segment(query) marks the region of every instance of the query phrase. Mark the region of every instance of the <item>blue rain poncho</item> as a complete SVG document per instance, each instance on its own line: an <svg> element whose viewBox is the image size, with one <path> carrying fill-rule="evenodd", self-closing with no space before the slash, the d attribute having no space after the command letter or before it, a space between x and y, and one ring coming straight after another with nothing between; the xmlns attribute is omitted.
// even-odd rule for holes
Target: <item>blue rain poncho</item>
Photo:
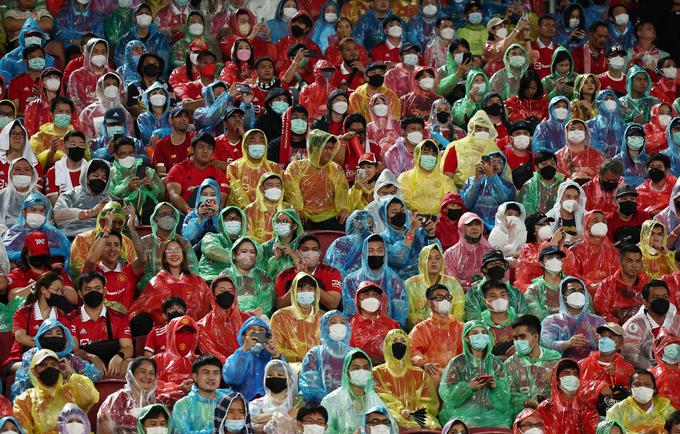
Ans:
<svg viewBox="0 0 680 434"><path fill-rule="evenodd" d="M56 31L55 39L61 41L66 48L76 45L71 40L80 41L83 36L88 33L93 33L99 38L104 38L105 34L104 29L104 15L92 9L92 2L88 2L82 11L78 11L76 7L77 0L69 0L67 6L62 8L56 16L54 20L54 28Z"/></svg>
<svg viewBox="0 0 680 434"><path fill-rule="evenodd" d="M170 71L170 51L168 38L158 30L157 25L153 23L148 27L149 33L144 40L148 53L152 53L163 59L166 70L161 72L161 75L167 75ZM124 61L124 51L128 42L132 40L142 40L137 33L137 27L133 24L130 30L121 37L117 44L115 52L114 59L116 65L122 65ZM134 7L134 13L136 13L144 2Z"/></svg>
<svg viewBox="0 0 680 434"><path fill-rule="evenodd" d="M122 78L126 87L135 82L141 79L137 71L140 57L133 54L136 47L141 46L145 54L146 50L146 46L139 40L130 40L125 47L124 58L124 63L117 68L116 71Z"/></svg>
<svg viewBox="0 0 680 434"><path fill-rule="evenodd" d="M27 33L39 33L42 39L41 46L45 45L47 41L46 37L40 28L37 22L34 18L28 18L25 22L20 31L18 38L18 46L14 49L0 58L0 73L3 77L8 88L12 79L28 71L28 67L23 57L23 51L26 47L25 38ZM55 67L55 59L50 55L45 53L45 67Z"/></svg>
<svg viewBox="0 0 680 434"><path fill-rule="evenodd" d="M638 65L634 65L626 72L626 86L627 94L619 98L619 102L621 106L621 115L625 122L633 122L637 116L642 116L643 123L648 123L650 120L650 111L653 106L660 102L656 97L650 96L650 92L652 88L652 82L651 78L645 69ZM644 95L637 99L632 98L632 86L633 78L638 74L642 74L646 77L647 85Z"/></svg>
<svg viewBox="0 0 680 434"><path fill-rule="evenodd" d="M221 207L221 193L218 183L212 178L205 178L197 189L195 197L194 207L185 217L182 230L182 236L186 239L193 245L201 241L207 233L220 233L220 227L219 222ZM202 201L202 192L206 187L210 187L216 192L215 200L218 206L217 210L213 216L203 216L199 223L199 219L198 208Z"/></svg>
<svg viewBox="0 0 680 434"><path fill-rule="evenodd" d="M201 92L204 102L204 106L197 108L193 115L194 123L194 128L198 131L210 133L217 136L223 133L223 122L226 111L232 104L233 98L229 91L229 87L224 81L216 81L203 88ZM215 95L215 89L218 85L226 89L216 99Z"/></svg>
<svg viewBox="0 0 680 434"><path fill-rule="evenodd" d="M357 270L361 267L361 262L363 246L363 241L372 234L372 226L373 219L369 211L358 210L351 213L345 223L345 229L346 235L338 238L332 242L326 251L324 259L324 263L339 270L343 277Z"/></svg>
<svg viewBox="0 0 680 434"><path fill-rule="evenodd" d="M365 281L370 281L376 284L386 292L387 298L390 302L388 306L388 316L398 321L403 328L406 324L408 312L408 301L406 292L402 278L389 266L389 254L388 250L389 246L380 235L372 235L364 240L362 246L361 267L357 270L349 274L343 279L342 290L342 300L344 315L349 318L357 313L355 302L355 295L360 284ZM372 271L368 264L368 241L383 241L385 244L385 253L384 262L380 269L376 272Z"/></svg>
<svg viewBox="0 0 680 434"><path fill-rule="evenodd" d="M666 132L668 147L664 150L661 153L669 157L671 163L670 172L675 176L680 175L680 142L674 141L671 131L671 127L676 127L680 126L680 117L676 117L671 120L668 126ZM670 231L674 227L669 227Z"/></svg>
<svg viewBox="0 0 680 434"><path fill-rule="evenodd" d="M358 44L363 46L369 52L386 39L383 29L383 23L388 19L394 16L392 9L388 9L386 15L382 18L377 17L374 10L371 8L363 15L358 19L354 26L352 37Z"/></svg>
<svg viewBox="0 0 680 434"><path fill-rule="evenodd" d="M644 131L643 125L635 123L631 123L625 128L625 132L621 136L621 143L620 147L621 151L617 154L615 158L622 162L624 182L632 185L636 187L643 183L648 178L647 169L647 165L649 156L646 152L646 142L640 150L638 155L633 158L630 154L630 150L627 144L627 138L632 127Z"/></svg>
<svg viewBox="0 0 680 434"><path fill-rule="evenodd" d="M234 393L229 389L219 389L215 391L216 395L214 399L205 398L199 394L197 386L193 385L189 394L176 402L172 411L172 422L175 434L213 434L213 420L215 409L218 403L223 397L229 393Z"/></svg>
<svg viewBox="0 0 680 434"><path fill-rule="evenodd" d="M159 82L155 82L144 91L142 97L146 110L137 117L137 128L139 131L139 137L145 145L148 145L152 135L156 133L161 139L171 133L172 129L169 119L169 114L171 102L171 96L165 87ZM162 114L159 118L151 111L152 109L149 99L151 92L161 88L166 97L165 106Z"/></svg>
<svg viewBox="0 0 680 434"><path fill-rule="evenodd" d="M540 122L535 129L532 140L532 151L535 153L546 150L554 153L566 145L566 139L565 126L569 119L569 111L567 113L567 117L561 121L556 118L554 110L557 102L562 101L567 104L567 110L569 110L569 101L565 96L555 96L550 101L548 108L549 114L549 118Z"/></svg>
<svg viewBox="0 0 680 434"><path fill-rule="evenodd" d="M435 6L437 7L437 11L435 15L427 18L422 11L423 6L423 2L419 0L419 13L415 16L409 18L408 23L407 30L405 33L405 40L408 42L418 46L421 52L423 52L431 40L436 36L435 31L437 20L441 17L445 15L442 11L440 1L436 0Z"/></svg>
<svg viewBox="0 0 680 434"><path fill-rule="evenodd" d="M334 6L339 17L340 13L340 7L336 1L329 0L324 3L318 18L315 22L314 28L311 37L312 41L316 43L324 55L329 46L329 37L336 35L335 27L336 23L332 23L325 21L324 16L326 9L330 6Z"/></svg>
<svg viewBox="0 0 680 434"><path fill-rule="evenodd" d="M596 116L586 121L586 125L590 131L591 137L591 146L598 150L607 158L612 157L620 152L621 147L620 141L623 135L626 124L622 118L621 113L621 107L615 92L610 89L606 89L597 93L595 102L598 112ZM607 97L614 98L617 104L616 110L610 113L605 106L605 101Z"/></svg>

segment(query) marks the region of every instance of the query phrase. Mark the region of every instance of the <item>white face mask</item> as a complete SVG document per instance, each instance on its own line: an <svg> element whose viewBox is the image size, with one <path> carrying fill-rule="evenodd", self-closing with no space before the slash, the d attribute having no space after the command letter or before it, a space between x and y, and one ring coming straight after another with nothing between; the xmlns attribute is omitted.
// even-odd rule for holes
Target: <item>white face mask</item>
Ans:
<svg viewBox="0 0 680 434"><path fill-rule="evenodd" d="M377 298L371 297L363 300L360 305L362 309L368 312L372 313L378 311L378 310L380 306L380 302Z"/></svg>
<svg viewBox="0 0 680 434"><path fill-rule="evenodd" d="M661 70L663 74L666 78L675 79L677 75L677 68L675 67L669 67L665 68L661 68L663 69Z"/></svg>
<svg viewBox="0 0 680 434"><path fill-rule="evenodd" d="M611 99L609 99L604 101L604 106L608 112L612 113L616 110L618 105L616 101Z"/></svg>
<svg viewBox="0 0 680 434"><path fill-rule="evenodd" d="M299 11L295 8L288 7L284 7L282 11L285 18L289 19L289 20L293 18L297 13Z"/></svg>
<svg viewBox="0 0 680 434"><path fill-rule="evenodd" d="M388 111L388 106L385 104L377 104L373 106L373 110L376 115L382 117L387 115Z"/></svg>
<svg viewBox="0 0 680 434"><path fill-rule="evenodd" d="M567 118L568 113L568 109L560 107L554 109L554 113L557 120L563 120Z"/></svg>
<svg viewBox="0 0 680 434"><path fill-rule="evenodd" d="M109 99L113 99L119 96L120 95L120 91L118 87L113 85L105 87L103 92L105 97Z"/></svg>
<svg viewBox="0 0 680 434"><path fill-rule="evenodd" d="M25 220L26 221L26 225L30 227L31 228L36 228L44 224L44 223L46 219L45 215L36 213L27 213Z"/></svg>
<svg viewBox="0 0 680 434"><path fill-rule="evenodd" d="M583 292L574 292L572 293L566 297L566 301L569 306L575 309L581 309L585 304L586 298Z"/></svg>
<svg viewBox="0 0 680 434"><path fill-rule="evenodd" d="M518 135L520 136L514 136L513 139L513 143L516 148L520 150L525 150L529 147L531 139L530 136L522 135Z"/></svg>
<svg viewBox="0 0 680 434"><path fill-rule="evenodd" d="M544 432L542 429L534 427L535 428L531 428L528 430L523 432L523 434L543 434Z"/></svg>
<svg viewBox="0 0 680 434"><path fill-rule="evenodd" d="M166 96L162 94L155 94L150 96L149 100L152 106L160 107L164 106L167 100Z"/></svg>
<svg viewBox="0 0 680 434"><path fill-rule="evenodd" d="M634 387L630 389L634 400L641 404L646 404L653 399L654 393L654 389L646 387Z"/></svg>
<svg viewBox="0 0 680 434"><path fill-rule="evenodd" d="M454 62L458 64L462 64L464 57L465 53L457 53L453 55L454 61Z"/></svg>
<svg viewBox="0 0 680 434"><path fill-rule="evenodd" d="M490 303L490 305L491 309L495 312L499 313L506 312L508 308L509 302L509 300L505 298L499 298Z"/></svg>
<svg viewBox="0 0 680 434"><path fill-rule="evenodd" d="M563 267L562 260L561 260L557 258L549 258L551 259L547 259L544 263L544 267L546 271L553 273L557 273L561 272Z"/></svg>
<svg viewBox="0 0 680 434"><path fill-rule="evenodd" d="M199 36L203 34L204 27L203 24L199 23L194 23L189 26L189 33L194 36Z"/></svg>
<svg viewBox="0 0 680 434"><path fill-rule="evenodd" d="M12 178L12 182L15 187L15 188L22 189L27 188L30 184L32 180L32 176L26 175L13 175Z"/></svg>
<svg viewBox="0 0 680 434"><path fill-rule="evenodd" d="M344 324L334 324L329 326L329 335L332 340L338 342L344 340L347 334L347 326Z"/></svg>
<svg viewBox="0 0 680 434"><path fill-rule="evenodd" d="M197 53L191 52L189 58L190 56L190 61L193 65L197 65L197 59L199 55L199 53Z"/></svg>
<svg viewBox="0 0 680 434"><path fill-rule="evenodd" d="M303 434L321 434L325 433L326 429L325 427L321 425L311 424L305 424L307 425L303 425Z"/></svg>
<svg viewBox="0 0 680 434"><path fill-rule="evenodd" d="M273 187L264 191L264 197L273 202L277 201L281 198L282 194L282 189L281 189L277 187Z"/></svg>
<svg viewBox="0 0 680 434"><path fill-rule="evenodd" d="M607 229L607 224L603 222L598 222L600 223L593 224L590 229L591 236L592 235L598 237L604 237L607 233L608 227Z"/></svg>
<svg viewBox="0 0 680 434"><path fill-rule="evenodd" d="M578 389L580 382L578 377L572 375L568 375L560 378L560 385L563 390L568 393L574 393Z"/></svg>
<svg viewBox="0 0 680 434"><path fill-rule="evenodd" d="M44 81L44 84L47 90L54 92L59 90L61 82L59 78L49 78Z"/></svg>
<svg viewBox="0 0 680 434"><path fill-rule="evenodd" d="M401 37L403 33L403 28L402 30L401 26L397 25L398 26L393 26L389 28L387 33L390 37L397 38Z"/></svg>
<svg viewBox="0 0 680 434"><path fill-rule="evenodd" d="M381 424L381 425L374 426L370 428L370 434L390 434L391 432L390 427Z"/></svg>
<svg viewBox="0 0 680 434"><path fill-rule="evenodd" d="M411 54L408 54L404 55L404 63L408 65L413 66L417 65L419 60L418 56L419 55L410 53Z"/></svg>
<svg viewBox="0 0 680 434"><path fill-rule="evenodd" d="M470 87L473 88L478 89L478 96L483 94L486 90L486 83L475 83Z"/></svg>
<svg viewBox="0 0 680 434"><path fill-rule="evenodd" d="M511 216L513 215L509 216L506 216L506 222L509 227L518 227L521 222L521 218L517 216Z"/></svg>
<svg viewBox="0 0 680 434"><path fill-rule="evenodd" d="M329 23L333 23L337 21L337 14L335 13L330 12L324 14L324 20Z"/></svg>
<svg viewBox="0 0 680 434"><path fill-rule="evenodd" d="M586 136L585 131L579 130L572 130L568 132L567 137L569 141L570 142L576 144L580 144L584 142Z"/></svg>
<svg viewBox="0 0 680 434"><path fill-rule="evenodd" d="M422 78L419 82L420 87L424 90L428 91L432 89L434 86L435 82L434 78L428 77L424 77L426 78Z"/></svg>
<svg viewBox="0 0 680 434"><path fill-rule="evenodd" d="M436 311L441 314L447 314L451 312L452 303L450 301L446 300L441 300L443 301L436 301L435 304Z"/></svg>
<svg viewBox="0 0 680 434"><path fill-rule="evenodd" d="M562 208L567 212L571 213L573 212L577 209L578 203L576 200L572 199L567 199L569 200L564 200L562 203Z"/></svg>
<svg viewBox="0 0 680 434"><path fill-rule="evenodd" d="M347 112L348 108L348 103L344 101L338 101L333 103L332 108L335 113L340 114L344 114Z"/></svg>
<svg viewBox="0 0 680 434"><path fill-rule="evenodd" d="M664 127L667 127L670 123L672 119L673 118L669 115L663 114L658 116L658 120L660 125Z"/></svg>
<svg viewBox="0 0 680 434"><path fill-rule="evenodd" d="M452 28L448 28L448 27L441 30L441 38L445 40L451 40L453 39L455 35L455 30Z"/></svg>
<svg viewBox="0 0 680 434"><path fill-rule="evenodd" d="M78 422L69 422L71 423L67 423L65 427L68 434L84 434L84 426L82 423Z"/></svg>
<svg viewBox="0 0 680 434"><path fill-rule="evenodd" d="M229 236L231 236L239 234L241 230L241 223L242 222L233 220L234 221L224 221L224 226L225 230Z"/></svg>
<svg viewBox="0 0 680 434"><path fill-rule="evenodd" d="M627 25L629 21L629 15L625 13L615 16L615 23L620 26Z"/></svg>
<svg viewBox="0 0 680 434"><path fill-rule="evenodd" d="M139 26L143 28L149 27L152 21L152 16L145 14L141 14L143 15L139 15L136 17L136 21Z"/></svg>
<svg viewBox="0 0 680 434"><path fill-rule="evenodd" d="M480 139L486 140L489 139L490 135L488 131L475 131L474 133L474 137Z"/></svg>
<svg viewBox="0 0 680 434"><path fill-rule="evenodd" d="M507 37L508 33L507 28L503 27L500 27L496 32L496 36L500 39L504 39Z"/></svg>
<svg viewBox="0 0 680 434"><path fill-rule="evenodd" d="M359 387L363 387L367 384L371 377L371 370L359 370L353 371L349 373L350 378L350 382L354 385Z"/></svg>
<svg viewBox="0 0 680 434"><path fill-rule="evenodd" d="M437 6L435 5L430 5L423 6L422 11L423 15L427 16L428 17L432 17L436 15L438 11Z"/></svg>
<svg viewBox="0 0 680 434"><path fill-rule="evenodd" d="M146 428L145 430L147 434L167 434L167 427L148 427L150 428Z"/></svg>
<svg viewBox="0 0 680 434"><path fill-rule="evenodd" d="M96 55L91 57L91 61L95 66L100 67L104 66L105 65L107 61L107 57L103 55Z"/></svg>
<svg viewBox="0 0 680 434"><path fill-rule="evenodd" d="M541 227L538 231L538 237L539 237L541 241L547 241L551 239L553 235L553 232L549 224Z"/></svg>
<svg viewBox="0 0 680 434"><path fill-rule="evenodd" d="M408 133L406 137L409 142L413 144L419 144L423 139L423 135L421 131L413 131L409 133Z"/></svg>
<svg viewBox="0 0 680 434"><path fill-rule="evenodd" d="M34 45L42 45L42 39L39 37L33 36L29 36L31 37L26 37L24 40L25 46Z"/></svg>
<svg viewBox="0 0 680 434"><path fill-rule="evenodd" d="M118 164L124 168L128 169L132 167L133 167L134 164L136 160L137 159L133 156L128 156L117 160Z"/></svg>
<svg viewBox="0 0 680 434"><path fill-rule="evenodd" d="M609 63L614 69L618 69L624 66L625 60L622 56L616 56L609 59Z"/></svg>
<svg viewBox="0 0 680 434"><path fill-rule="evenodd" d="M580 23L580 19L576 18L570 18L568 22L569 22L569 26L571 29L575 29Z"/></svg>
<svg viewBox="0 0 680 434"><path fill-rule="evenodd" d="M320 261L320 252L313 250L309 250L307 251L300 251L299 254L301 260L304 265L310 268L313 268L319 265Z"/></svg>

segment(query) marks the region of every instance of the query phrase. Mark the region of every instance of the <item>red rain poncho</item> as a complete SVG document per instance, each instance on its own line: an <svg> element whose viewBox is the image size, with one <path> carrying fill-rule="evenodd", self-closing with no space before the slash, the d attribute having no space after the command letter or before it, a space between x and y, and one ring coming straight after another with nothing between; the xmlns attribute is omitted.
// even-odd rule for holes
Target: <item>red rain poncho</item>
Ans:
<svg viewBox="0 0 680 434"><path fill-rule="evenodd" d="M456 277L466 291L473 283L473 278L476 274L480 274L483 253L493 249L486 239L482 236L478 243L472 244L467 241L464 236L464 226L477 219L483 227L484 224L481 218L472 212L465 212L458 221L458 231L459 239L457 243L445 251L444 256L446 274Z"/></svg>
<svg viewBox="0 0 680 434"><path fill-rule="evenodd" d="M630 377L633 373L635 368L623 358L622 354L616 353L611 364L615 369L614 374L607 373L605 369L607 365L604 365L598 360L600 353L599 351L592 351L589 356L578 361L579 366L581 373L581 381L598 381L606 383L610 387L616 385L628 388L630 383Z"/></svg>
<svg viewBox="0 0 680 434"><path fill-rule="evenodd" d="M543 275L544 271L542 266L539 261L539 256L542 249L550 245L549 241L540 243L536 242L522 244L520 251L515 271L516 275L516 279L514 285L524 293L531 284L534 279ZM562 259L564 275L579 276L577 265L577 261L572 251L563 247L562 251L566 256Z"/></svg>
<svg viewBox="0 0 680 434"><path fill-rule="evenodd" d="M659 112L661 107L665 105L671 109L671 119L677 116L676 112L669 103L659 103L654 105L653 105L650 111L650 122L644 125L645 139L645 153L648 155L658 153L668 148L667 135L666 133L667 127L663 126L659 123Z"/></svg>
<svg viewBox="0 0 680 434"><path fill-rule="evenodd" d="M333 87L329 79L325 79L322 69L336 69L333 65L325 59L320 59L314 64L313 75L315 82L306 86L301 90L299 98L300 104L304 105L307 109L309 119L316 119L328 113L328 96L333 91Z"/></svg>
<svg viewBox="0 0 680 434"><path fill-rule="evenodd" d="M46 93L44 85L44 79L47 74L53 75L58 74L60 78L60 88L55 92L59 95L63 95L67 84L60 71L55 68L48 67L44 69L38 82L37 87L39 90L39 98L28 104L24 114L24 126L26 129L29 137L38 132L41 125L49 122L53 122L52 114L50 111L50 101ZM71 117L71 124L74 128L79 129L78 112L74 111Z"/></svg>
<svg viewBox="0 0 680 434"><path fill-rule="evenodd" d="M85 47L83 58L83 66L72 73L68 80L68 87L67 92L74 104L76 108L75 112L79 113L86 107L97 100L96 95L96 89L99 78L107 73L114 72L105 64L101 73L95 74L92 70L91 53L95 45L100 42L104 43L109 51L108 43L104 39L92 38Z"/></svg>
<svg viewBox="0 0 680 434"><path fill-rule="evenodd" d="M616 189L609 191L604 190L601 183L600 175L599 174L590 181L583 185L583 189L586 194L586 210L602 210L607 214L618 211L615 195ZM620 177L618 186L624 185L624 178Z"/></svg>
<svg viewBox="0 0 680 434"><path fill-rule="evenodd" d="M415 115L423 119L428 119L433 102L440 97L434 92L438 86L440 77L436 70L431 67L416 67L415 73L411 76L410 87L411 91L400 97L401 111L401 118L411 115ZM428 71L432 74L435 81L434 86L430 91L422 90L417 78L422 71Z"/></svg>
<svg viewBox="0 0 680 434"><path fill-rule="evenodd" d="M619 268L613 275L609 276L600 282L595 288L594 306L596 313L603 317L607 322L614 322L619 324L623 324L638 311L645 301L642 295L642 289L649 279L642 271L638 274L636 283L630 286L622 282L620 277L621 271Z"/></svg>
<svg viewBox="0 0 680 434"><path fill-rule="evenodd" d="M662 329L657 342L655 352L656 366L650 369L656 379L657 391L658 395L668 398L674 408L680 409L680 391L677 386L680 384L680 362L672 365L663 361L664 350L666 346L673 344L680 345L680 337L665 334L666 331Z"/></svg>
<svg viewBox="0 0 680 434"><path fill-rule="evenodd" d="M459 194L455 193L448 193L443 198L440 205L440 215L436 223L436 235L438 240L439 240L443 250L446 250L458 242L460 238L460 235L458 231L458 220L452 222L447 215L447 205L454 203L460 205L462 208L463 212L467 212L465 205Z"/></svg>
<svg viewBox="0 0 680 434"><path fill-rule="evenodd" d="M574 253L578 272L576 273L586 282L588 290L593 293L595 285L607 277L613 274L619 268L618 259L618 252L611 241L606 236L601 239L595 239L590 233L590 221L595 213L603 211L593 210L586 213L584 217L584 239L572 246L570 250Z"/></svg>

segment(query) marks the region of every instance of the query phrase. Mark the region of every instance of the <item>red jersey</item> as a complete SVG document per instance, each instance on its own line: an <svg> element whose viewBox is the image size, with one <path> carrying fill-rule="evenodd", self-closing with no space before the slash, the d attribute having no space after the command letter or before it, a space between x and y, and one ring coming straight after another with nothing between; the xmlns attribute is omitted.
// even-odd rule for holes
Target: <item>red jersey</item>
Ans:
<svg viewBox="0 0 680 434"><path fill-rule="evenodd" d="M548 46L543 44L540 40L537 40L533 42L532 41L531 46L533 50L539 53L539 57L534 64L534 69L539 75L541 79L551 74L551 66L553 54L557 47L552 40Z"/></svg>
<svg viewBox="0 0 680 434"><path fill-rule="evenodd" d="M516 155L513 148L511 144L508 143L503 149L503 153L506 157L507 163L511 170L513 170L523 165L531 163L532 159L532 155L529 151L526 156L520 156ZM507 136L505 141L509 141ZM500 145L500 143L497 144Z"/></svg>
<svg viewBox="0 0 680 434"><path fill-rule="evenodd" d="M17 267L12 269L7 275L8 281L8 290L25 287L34 282L47 270L36 273L30 267L26 269ZM63 281L63 286L75 287L67 273L62 269L60 275Z"/></svg>
<svg viewBox="0 0 680 434"><path fill-rule="evenodd" d="M311 273L317 280L320 286L324 291L341 293L342 289L342 278L340 273L336 268L322 263ZM277 298L283 297L289 290L293 280L298 272L296 267L291 267L278 274L275 283ZM329 310L324 307L321 307L325 310Z"/></svg>
<svg viewBox="0 0 680 434"><path fill-rule="evenodd" d="M0 161L0 190L4 189L7 185L9 174L9 170L10 162L8 161L4 162ZM42 166L39 164L34 167L38 173L39 180L37 185L40 189L42 185L42 174L43 176Z"/></svg>
<svg viewBox="0 0 680 434"><path fill-rule="evenodd" d="M344 63L341 63L334 73L331 79L331 88L346 88L350 91L354 90L358 87L365 83L364 74L359 71L354 72L350 69L346 69Z"/></svg>
<svg viewBox="0 0 680 434"><path fill-rule="evenodd" d="M598 75L600 82L602 90L606 89L610 89L614 91L619 97L624 95L627 93L626 84L626 76L624 73L619 79L615 79L609 75L609 71L606 71Z"/></svg>
<svg viewBox="0 0 680 434"><path fill-rule="evenodd" d="M638 201L638 209L629 222L621 219L617 211L607 214L607 223L608 231L607 236L614 242L614 236L618 230L627 227L641 227L642 223L648 219L651 218L647 212L641 211L641 207Z"/></svg>
<svg viewBox="0 0 680 434"><path fill-rule="evenodd" d="M189 156L191 141L195 134L195 132L187 132L185 139L181 144L177 145L172 142L170 134L157 141L153 154L152 161L154 168L159 164L163 164L168 172L175 164L185 161Z"/></svg>
<svg viewBox="0 0 680 434"><path fill-rule="evenodd" d="M371 57L374 62L382 61L383 62L399 62L401 61L399 53L400 47L398 46L387 46L388 42L386 41L374 47L371 51Z"/></svg>
<svg viewBox="0 0 680 434"><path fill-rule="evenodd" d="M181 186L182 196L184 200L188 200L195 189L200 185L202 181L209 177L214 178L220 187L220 191L225 195L228 194L228 183L226 174L213 165L209 165L203 169L199 169L194 165L193 160L189 159L173 166L168 173L165 179L166 185L170 183L179 183Z"/></svg>
<svg viewBox="0 0 680 434"><path fill-rule="evenodd" d="M213 156L215 160L226 161L224 162L230 163L241 158L242 156L242 151L241 140L234 143L230 142L227 137L226 134L222 134L215 139L216 144Z"/></svg>
<svg viewBox="0 0 680 434"><path fill-rule="evenodd" d="M154 354L157 354L165 351L166 347L166 325L161 327L154 327L151 331L147 336L145 343L145 351L148 351Z"/></svg>
<svg viewBox="0 0 680 434"><path fill-rule="evenodd" d="M585 42L587 43L574 49L571 53L574 61L574 65L573 68L574 72L581 74L590 73L597 75L601 74L608 70L607 61L604 48L598 51L594 51L591 47L590 42Z"/></svg>
<svg viewBox="0 0 680 434"><path fill-rule="evenodd" d="M79 168L75 170L68 169L69 173L69 177L71 182L70 186L65 183L57 185L56 180L56 169L54 165L48 169L47 174L47 184L45 188L45 194L48 195L55 194L59 194L64 192L72 188L76 187L80 185L80 179L81 169Z"/></svg>
<svg viewBox="0 0 680 434"><path fill-rule="evenodd" d="M73 311L70 316L71 324L71 332L73 336L78 342L81 347L97 342L105 341L111 338L116 340L125 338L131 339L130 327L129 322L125 315L113 309L109 309L105 306L102 307L99 317L95 319L90 318L84 307ZM110 332L107 327L107 315L111 325Z"/></svg>
<svg viewBox="0 0 680 434"><path fill-rule="evenodd" d="M105 300L111 302L117 302L129 309L133 302L137 285L141 274L135 275L132 264L128 263L122 264L119 263L116 268L112 270L101 264L97 265L97 271L103 274L106 279L106 284L104 296Z"/></svg>
<svg viewBox="0 0 680 434"><path fill-rule="evenodd" d="M28 104L34 100L39 98L39 93L38 86L40 79L40 75L35 79L31 78L28 72L20 75L11 80L8 89L8 98L11 100L18 100L18 112L23 114Z"/></svg>
<svg viewBox="0 0 680 434"><path fill-rule="evenodd" d="M37 302L22 307L15 312L13 317L12 338L12 345L10 353L5 361L5 366L21 360L24 349L22 345L13 339L17 330L25 330L28 336L34 337L42 323L47 318L43 318L42 314ZM65 314L60 310L52 306L48 318L56 319L68 328L72 325Z"/></svg>

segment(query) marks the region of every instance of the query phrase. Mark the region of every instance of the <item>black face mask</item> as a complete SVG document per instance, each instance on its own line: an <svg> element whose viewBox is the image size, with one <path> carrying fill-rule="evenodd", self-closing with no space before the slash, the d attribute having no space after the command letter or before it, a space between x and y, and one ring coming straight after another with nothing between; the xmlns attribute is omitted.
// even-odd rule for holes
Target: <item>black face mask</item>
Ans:
<svg viewBox="0 0 680 434"><path fill-rule="evenodd" d="M542 167L539 171L539 175L540 174L542 178L549 180L554 178L557 171L556 167L551 165L550 165Z"/></svg>
<svg viewBox="0 0 680 434"><path fill-rule="evenodd" d="M142 71L145 76L152 77L157 77L160 72L160 70L158 66L154 64L146 64L145 66L144 64Z"/></svg>
<svg viewBox="0 0 680 434"><path fill-rule="evenodd" d="M391 224L398 227L403 227L406 221L406 213L402 211L400 211L391 218L390 221Z"/></svg>
<svg viewBox="0 0 680 434"><path fill-rule="evenodd" d="M437 113L436 116L438 122L444 124L448 122L450 117L450 114L447 112L442 111Z"/></svg>
<svg viewBox="0 0 680 434"><path fill-rule="evenodd" d="M235 298L233 294L227 291L226 291L216 296L216 301L219 306L224 309L227 309L231 307L233 303Z"/></svg>
<svg viewBox="0 0 680 434"><path fill-rule="evenodd" d="M83 300L86 305L91 308L95 308L101 305L103 301L104 297L103 293L96 291L91 291L83 296Z"/></svg>
<svg viewBox="0 0 680 434"><path fill-rule="evenodd" d="M447 212L447 216L450 220L455 221L459 219L462 215L464 210L460 209L448 209Z"/></svg>
<svg viewBox="0 0 680 434"><path fill-rule="evenodd" d="M674 201L675 209L679 211L680 211L680 201Z"/></svg>
<svg viewBox="0 0 680 434"><path fill-rule="evenodd" d="M650 304L651 311L658 315L663 315L667 313L669 309L670 305L670 304L669 300L660 298L653 300Z"/></svg>
<svg viewBox="0 0 680 434"><path fill-rule="evenodd" d="M48 255L37 255L35 256L29 256L28 259L28 263L32 266L36 268L44 268L48 266L50 260L50 256Z"/></svg>
<svg viewBox="0 0 680 434"><path fill-rule="evenodd" d="M503 280L506 269L505 267L501 266L494 266L487 269L486 273L492 281L493 280Z"/></svg>
<svg viewBox="0 0 680 434"><path fill-rule="evenodd" d="M493 116L497 116L501 115L503 109L503 105L500 103L495 103L485 107L484 110L487 114Z"/></svg>
<svg viewBox="0 0 680 434"><path fill-rule="evenodd" d="M46 349L53 351L57 353L63 350L65 346L65 340L63 337L53 336L50 337L44 336L37 339L40 344L41 348Z"/></svg>
<svg viewBox="0 0 680 434"><path fill-rule="evenodd" d="M614 190L618 185L619 184L618 181L601 181L601 184L604 190L610 192Z"/></svg>
<svg viewBox="0 0 680 434"><path fill-rule="evenodd" d="M173 319L178 318L184 316L184 315L185 314L180 311L175 311L171 312L168 312L166 315L168 319L168 323L169 322Z"/></svg>
<svg viewBox="0 0 680 434"><path fill-rule="evenodd" d="M88 180L88 185L92 192L96 195L101 194L104 190L106 188L107 182L103 180L99 179L94 179L89 181Z"/></svg>
<svg viewBox="0 0 680 434"><path fill-rule="evenodd" d="M373 87L380 87L383 85L384 81L384 76L378 75L368 76L368 84Z"/></svg>
<svg viewBox="0 0 680 434"><path fill-rule="evenodd" d="M478 237L474 237L466 235L464 235L464 238L468 243L473 244L478 244L481 239L481 235Z"/></svg>
<svg viewBox="0 0 680 434"><path fill-rule="evenodd" d="M302 37L304 34L304 30L302 27L295 25L294 24L291 28L291 34L296 38Z"/></svg>
<svg viewBox="0 0 680 434"><path fill-rule="evenodd" d="M46 386L51 387L55 385L60 375L60 371L56 368L52 367L48 367L39 373L38 376L39 380Z"/></svg>
<svg viewBox="0 0 680 434"><path fill-rule="evenodd" d="M287 379L285 378L273 377L269 377L265 379L265 386L273 393L279 393L283 391L287 388Z"/></svg>
<svg viewBox="0 0 680 434"><path fill-rule="evenodd" d="M373 256L369 255L368 258L368 264L369 268L374 269L378 269L382 267L384 263L384 256Z"/></svg>
<svg viewBox="0 0 680 434"><path fill-rule="evenodd" d="M665 171L662 170L657 168L653 168L648 171L648 177L654 182L658 182L665 178Z"/></svg>
<svg viewBox="0 0 680 434"><path fill-rule="evenodd" d="M625 216L630 216L634 215L637 209L637 202L633 202L627 201L628 202L623 202L619 203L619 209L621 213Z"/></svg>
<svg viewBox="0 0 680 434"><path fill-rule="evenodd" d="M407 348L406 344L399 342L394 342L391 347L393 355L397 360L400 360L405 356Z"/></svg>
<svg viewBox="0 0 680 434"><path fill-rule="evenodd" d="M73 148L68 148L67 150L67 154L70 159L75 162L79 162L80 161L84 158L85 152L85 148L75 147Z"/></svg>

